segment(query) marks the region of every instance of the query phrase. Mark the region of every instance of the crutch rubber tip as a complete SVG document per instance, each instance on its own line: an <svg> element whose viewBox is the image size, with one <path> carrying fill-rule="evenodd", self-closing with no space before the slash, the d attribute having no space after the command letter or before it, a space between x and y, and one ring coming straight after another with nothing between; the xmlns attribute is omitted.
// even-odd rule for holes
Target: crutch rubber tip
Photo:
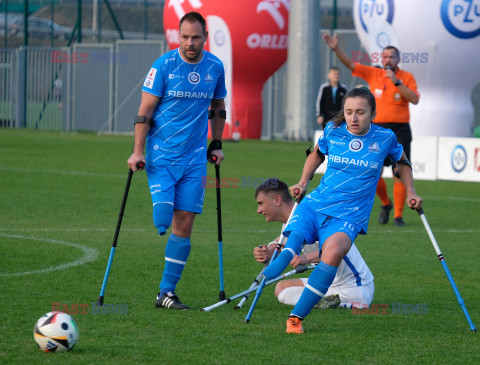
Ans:
<svg viewBox="0 0 480 365"><path fill-rule="evenodd" d="M241 308L242 307L239 307L238 305L236 306L232 309L237 310Z"/></svg>
<svg viewBox="0 0 480 365"><path fill-rule="evenodd" d="M478 332L477 331L476 327L475 329L470 330L474 333Z"/></svg>
<svg viewBox="0 0 480 365"><path fill-rule="evenodd" d="M246 322L246 324L250 322L250 320L249 319L245 319L244 322L245 324Z"/></svg>
<svg viewBox="0 0 480 365"><path fill-rule="evenodd" d="M200 311L204 312L205 311L204 308L201 308Z"/></svg>
<svg viewBox="0 0 480 365"><path fill-rule="evenodd" d="M226 299L226 296L225 291L220 291L219 294L219 300L221 301Z"/></svg>
<svg viewBox="0 0 480 365"><path fill-rule="evenodd" d="M96 303L97 306L103 306L103 302L104 298L103 296L99 296Z"/></svg>

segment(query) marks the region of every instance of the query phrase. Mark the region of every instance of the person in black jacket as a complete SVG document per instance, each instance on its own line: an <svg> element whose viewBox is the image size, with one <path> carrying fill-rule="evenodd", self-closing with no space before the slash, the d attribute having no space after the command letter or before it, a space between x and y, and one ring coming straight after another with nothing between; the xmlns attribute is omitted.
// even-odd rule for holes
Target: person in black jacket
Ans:
<svg viewBox="0 0 480 365"><path fill-rule="evenodd" d="M323 83L320 87L317 98L316 105L316 109L317 123L323 128L335 115L341 109L343 97L348 92L346 85L339 82L340 76L340 72L338 67L331 67L328 74L329 82Z"/></svg>

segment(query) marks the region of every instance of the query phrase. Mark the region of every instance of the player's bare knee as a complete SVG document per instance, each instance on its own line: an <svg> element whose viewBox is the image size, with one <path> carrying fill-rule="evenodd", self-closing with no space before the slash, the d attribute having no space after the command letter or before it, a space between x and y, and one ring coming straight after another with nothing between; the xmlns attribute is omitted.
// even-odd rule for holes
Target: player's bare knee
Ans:
<svg viewBox="0 0 480 365"><path fill-rule="evenodd" d="M193 225L195 218L195 213L186 211L179 210L175 210L173 214L172 232L176 235L180 237L190 237L192 231Z"/></svg>
<svg viewBox="0 0 480 365"><path fill-rule="evenodd" d="M289 286L284 282L281 281L276 285L275 290L275 295L278 299L280 293L286 288Z"/></svg>

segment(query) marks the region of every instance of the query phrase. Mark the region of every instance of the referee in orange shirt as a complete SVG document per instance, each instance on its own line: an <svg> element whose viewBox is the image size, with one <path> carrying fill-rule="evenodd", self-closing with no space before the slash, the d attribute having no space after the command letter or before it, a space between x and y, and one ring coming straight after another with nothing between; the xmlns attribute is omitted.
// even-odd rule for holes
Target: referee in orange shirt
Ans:
<svg viewBox="0 0 480 365"><path fill-rule="evenodd" d="M410 161L410 145L412 138L409 122L410 117L409 108L409 103L418 104L419 98L416 82L412 74L403 70L399 69L400 53L396 47L390 46L385 47L382 52L382 62L384 69L380 69L372 66L366 66L355 62L342 51L338 45L337 33L333 37L324 33L323 40L345 66L352 70L352 75L364 79L369 85L371 91L375 97L377 105L377 114L374 123L386 128L393 130L399 142L403 147L408 160ZM399 226L405 226L402 216L407 194L406 190L400 180L394 176L393 206L388 196L386 184L383 178L379 180L376 191L383 204L379 219L379 224L387 224L390 211L394 206L394 225Z"/></svg>

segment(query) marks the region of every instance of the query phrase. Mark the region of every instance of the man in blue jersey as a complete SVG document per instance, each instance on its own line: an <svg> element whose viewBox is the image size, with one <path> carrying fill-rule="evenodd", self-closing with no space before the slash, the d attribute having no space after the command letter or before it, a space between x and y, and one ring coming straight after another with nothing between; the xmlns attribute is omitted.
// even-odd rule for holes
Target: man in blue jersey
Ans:
<svg viewBox="0 0 480 365"><path fill-rule="evenodd" d="M270 279L280 275L304 243L311 244L318 240L322 251L321 260L311 274L301 296L287 320L287 333L304 333L302 322L314 306L327 292L337 273L338 267L351 247L358 234L367 234L368 223L375 196L376 186L386 157L397 163L396 171L407 190L409 208L419 209L423 201L415 192L411 167L401 146L398 142L393 131L372 124L376 111L376 104L374 95L366 88L356 88L345 94L343 111L328 124L314 151L306 160L300 182L290 188L293 196L298 197L305 192L310 177L328 155L327 169L319 186L301 201L283 234L288 237L288 242L276 260L270 264L264 272L265 278Z"/></svg>
<svg viewBox="0 0 480 365"><path fill-rule="evenodd" d="M129 167L136 172L138 162L144 162L153 204L153 221L160 235L164 235L171 224L172 231L168 239L165 251L165 266L156 301L156 307L186 310L190 308L181 302L175 292L176 287L190 252L190 241L195 215L202 213L205 189L202 183L206 174L206 160L218 164L224 159L221 140L226 116L224 99L226 95L224 68L222 62L212 54L203 50L208 34L205 20L199 13L191 12L183 16L179 24L180 47L165 54L155 61L147 75L142 90L142 99L138 114L135 120L135 139L134 150L128 161ZM207 148L208 118L211 124L212 141Z"/></svg>

